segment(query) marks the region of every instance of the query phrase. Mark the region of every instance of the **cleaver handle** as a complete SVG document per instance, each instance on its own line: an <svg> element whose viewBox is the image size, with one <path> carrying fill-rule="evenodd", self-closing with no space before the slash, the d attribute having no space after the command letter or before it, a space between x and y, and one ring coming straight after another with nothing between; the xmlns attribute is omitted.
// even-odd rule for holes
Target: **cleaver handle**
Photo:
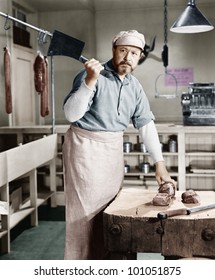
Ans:
<svg viewBox="0 0 215 280"><path fill-rule="evenodd" d="M79 61L83 63L87 62L89 60L87 58L81 55L79 58Z"/></svg>
<svg viewBox="0 0 215 280"><path fill-rule="evenodd" d="M181 215L189 215L191 212L188 210L190 209L182 208L181 209L169 210L163 212L159 212L157 215L157 218L162 219L160 220L167 219L169 217L171 217Z"/></svg>
<svg viewBox="0 0 215 280"><path fill-rule="evenodd" d="M79 61L83 63L83 64L89 60L85 57L81 55L79 58ZM108 76L107 71L103 69L104 70L101 70L100 74L105 77L107 77Z"/></svg>

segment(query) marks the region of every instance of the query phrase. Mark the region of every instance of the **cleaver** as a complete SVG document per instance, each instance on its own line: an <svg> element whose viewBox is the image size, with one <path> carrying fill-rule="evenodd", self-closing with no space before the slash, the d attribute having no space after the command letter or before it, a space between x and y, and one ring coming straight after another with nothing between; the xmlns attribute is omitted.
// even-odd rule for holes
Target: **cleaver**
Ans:
<svg viewBox="0 0 215 280"><path fill-rule="evenodd" d="M213 204L202 206L200 206L192 208L184 208L169 210L163 212L159 212L157 215L158 218L162 220L167 218L170 217L181 215L191 215L189 214L205 210L214 209L215 207L215 203Z"/></svg>
<svg viewBox="0 0 215 280"><path fill-rule="evenodd" d="M79 40L59 31L55 30L52 35L51 40L48 51L47 56L58 56L56 55L67 56L73 58L83 63L87 62L89 60L81 54L84 48L85 44L83 41ZM154 50L155 42L156 37L154 37L151 44L149 45L146 44L144 48L144 56L139 60L138 65L142 64L145 60L147 58L148 54Z"/></svg>
<svg viewBox="0 0 215 280"><path fill-rule="evenodd" d="M85 45L86 44L82 41L77 39L70 36L59 31L55 30L52 35L51 40L48 51L47 56L58 56L56 55L67 56L73 58L83 63L84 63L89 60L88 59L81 55Z"/></svg>

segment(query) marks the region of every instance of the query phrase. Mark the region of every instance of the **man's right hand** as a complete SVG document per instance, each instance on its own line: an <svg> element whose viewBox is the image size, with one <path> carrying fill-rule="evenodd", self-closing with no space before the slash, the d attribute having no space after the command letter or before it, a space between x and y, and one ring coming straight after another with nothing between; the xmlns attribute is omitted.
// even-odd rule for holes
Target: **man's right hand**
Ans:
<svg viewBox="0 0 215 280"><path fill-rule="evenodd" d="M94 88L101 71L104 69L104 68L101 63L93 58L93 59L88 60L85 64L85 68L87 73L85 80L86 85L91 88Z"/></svg>

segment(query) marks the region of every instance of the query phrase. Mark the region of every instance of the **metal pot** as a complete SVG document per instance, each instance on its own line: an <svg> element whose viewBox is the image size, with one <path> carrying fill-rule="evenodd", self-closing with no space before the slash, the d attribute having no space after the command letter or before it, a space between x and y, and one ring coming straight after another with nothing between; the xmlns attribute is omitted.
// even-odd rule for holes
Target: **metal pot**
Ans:
<svg viewBox="0 0 215 280"><path fill-rule="evenodd" d="M144 153L146 153L147 152L146 147L144 143L140 143L140 151Z"/></svg>
<svg viewBox="0 0 215 280"><path fill-rule="evenodd" d="M139 165L139 170L145 174L149 173L150 171L150 166L149 162L144 162Z"/></svg>
<svg viewBox="0 0 215 280"><path fill-rule="evenodd" d="M177 152L177 144L176 140L170 139L168 143L169 148L169 152L173 153Z"/></svg>
<svg viewBox="0 0 215 280"><path fill-rule="evenodd" d="M129 173L130 171L130 165L126 164L124 166L124 173Z"/></svg>
<svg viewBox="0 0 215 280"><path fill-rule="evenodd" d="M126 153L130 153L132 150L132 143L130 142L124 142L123 145L123 151Z"/></svg>

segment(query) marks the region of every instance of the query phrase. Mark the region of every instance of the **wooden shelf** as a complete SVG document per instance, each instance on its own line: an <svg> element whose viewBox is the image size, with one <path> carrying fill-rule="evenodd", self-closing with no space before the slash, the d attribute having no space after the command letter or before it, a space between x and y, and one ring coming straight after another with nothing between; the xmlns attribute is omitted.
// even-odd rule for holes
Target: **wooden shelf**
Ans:
<svg viewBox="0 0 215 280"><path fill-rule="evenodd" d="M137 176L148 177L155 176L155 173L153 172L146 173L138 171L134 172L134 171L126 173L125 172L124 176Z"/></svg>
<svg viewBox="0 0 215 280"><path fill-rule="evenodd" d="M39 207L41 205L50 198L55 195L55 192L54 191L50 191L48 192L39 192L38 194L37 203L37 207Z"/></svg>
<svg viewBox="0 0 215 280"><path fill-rule="evenodd" d="M178 156L178 153L176 152L163 152L163 156Z"/></svg>
<svg viewBox="0 0 215 280"><path fill-rule="evenodd" d="M150 156L150 155L149 153L145 153L137 151L131 151L133 152L125 153L124 152L124 156ZM178 156L178 153L176 152L163 152L163 155L166 156Z"/></svg>
<svg viewBox="0 0 215 280"><path fill-rule="evenodd" d="M21 206L19 210L18 210L10 216L10 229L11 229L17 225L18 223L29 215L34 211L35 211L35 207L32 207L30 201L31 200L28 200ZM37 203L37 207L38 207L44 203L46 201L53 195L54 195L54 192L47 192L43 193L38 193Z"/></svg>
<svg viewBox="0 0 215 280"><path fill-rule="evenodd" d="M188 151L190 152L186 152L186 156L198 156L196 157L200 156L213 157L215 157L215 152L201 151Z"/></svg>
<svg viewBox="0 0 215 280"><path fill-rule="evenodd" d="M6 235L7 235L7 230L3 230L3 231L0 229L0 238L1 238ZM1 222L0 224L0 228L1 228Z"/></svg>
<svg viewBox="0 0 215 280"><path fill-rule="evenodd" d="M134 176L149 177L155 177L155 172L144 173L139 171L135 172L129 172L124 174L125 178L127 176L131 177ZM173 172L169 171L169 174L174 177L177 177L178 175L178 173L177 172Z"/></svg>
<svg viewBox="0 0 215 280"><path fill-rule="evenodd" d="M9 229L12 229L14 227L21 221L29 215L34 211L35 211L35 208L33 207L23 207L11 215L10 216L10 224Z"/></svg>
<svg viewBox="0 0 215 280"><path fill-rule="evenodd" d="M215 170L212 174L212 172L210 173L206 171L204 172L206 173L201 172L203 173L186 173L186 177L209 177L214 178L215 176Z"/></svg>
<svg viewBox="0 0 215 280"><path fill-rule="evenodd" d="M187 166L191 164L192 160L195 159L198 161L203 160L214 161L215 157L215 127L206 126L192 127L170 124L156 124L156 125L160 140L164 145L163 154L168 171L171 177L177 177L177 182L178 190L184 191L184 190L192 188L197 190L203 186L213 191L215 187L213 182L215 179L215 172L211 171L209 168L192 173L187 173ZM148 153L144 153L134 150L129 153L124 153L125 163L131 166L139 166L139 165L143 159L150 162L150 166L153 164ZM131 142L134 149L141 141L138 131L131 126L124 132L125 142ZM140 177L153 177L155 172L150 172L149 174L145 174L136 169L131 168L131 172L125 173L125 181L127 178L136 176L137 184ZM168 139L169 135L176 135L177 139L177 152L172 153L167 151ZM171 166L176 166L178 170L171 170ZM132 184L134 184L135 177L134 179ZM130 182L126 182L126 184Z"/></svg>
<svg viewBox="0 0 215 280"><path fill-rule="evenodd" d="M0 236L2 243L2 252L6 253L10 252L10 230L25 218L31 214L31 225L35 227L38 223L38 207L50 198L52 207L56 207L56 167L55 162L57 154L57 135L55 134L28 143L8 150L0 154L0 172L5 175L0 177L0 191L1 199L5 201L10 206L10 199L9 195L11 187L21 178L27 178L24 183L28 185L28 190L29 194L22 193L22 189L27 186L22 185L13 192L15 201L19 201L13 205L18 205L10 209L6 215L1 215L2 223L5 229L0 231ZM41 166L45 166L44 170L47 170L50 178L50 183L48 188L39 186L37 182L38 170ZM15 197L15 191L20 190L17 193L17 197Z"/></svg>

